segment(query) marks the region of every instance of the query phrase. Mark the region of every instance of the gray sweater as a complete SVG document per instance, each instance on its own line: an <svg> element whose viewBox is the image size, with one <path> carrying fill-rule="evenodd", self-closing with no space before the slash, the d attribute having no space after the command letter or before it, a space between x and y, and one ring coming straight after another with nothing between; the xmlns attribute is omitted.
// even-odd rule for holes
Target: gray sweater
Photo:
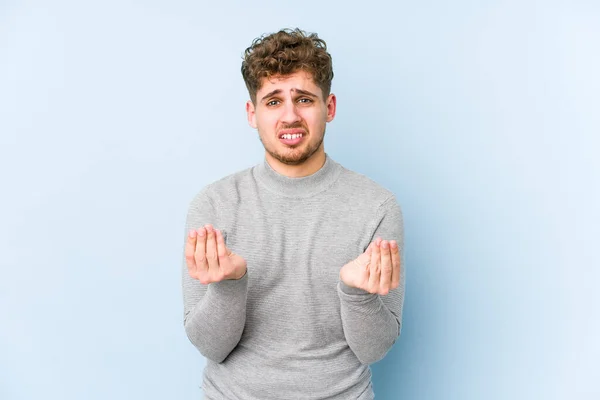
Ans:
<svg viewBox="0 0 600 400"><path fill-rule="evenodd" d="M369 365L383 358L400 335L405 284L404 261L401 266L400 286L384 297L346 286L338 279L341 267L361 254L376 237L397 241L403 261L403 223L401 210L394 195L365 176L346 169L326 155L326 162L320 170L308 177L290 178L275 172L266 161L205 186L191 202L187 216L185 232L209 223L225 232L227 247L247 260L247 273L243 278L204 285L190 277L183 261L184 326L189 339L207 360L202 383L205 399L276 400L301 399L374 399Z"/></svg>

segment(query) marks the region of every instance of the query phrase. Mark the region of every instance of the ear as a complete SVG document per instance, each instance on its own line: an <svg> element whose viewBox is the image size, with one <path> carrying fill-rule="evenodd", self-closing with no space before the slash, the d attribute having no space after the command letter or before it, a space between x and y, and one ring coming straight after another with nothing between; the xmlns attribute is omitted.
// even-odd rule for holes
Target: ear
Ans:
<svg viewBox="0 0 600 400"><path fill-rule="evenodd" d="M256 118L256 112L255 107L251 100L248 100L246 104L246 109L248 122L251 127L255 129L257 129Z"/></svg>
<svg viewBox="0 0 600 400"><path fill-rule="evenodd" d="M330 94L327 99L326 101L327 113L327 117L326 122L330 122L334 119L336 112L336 97L334 94Z"/></svg>

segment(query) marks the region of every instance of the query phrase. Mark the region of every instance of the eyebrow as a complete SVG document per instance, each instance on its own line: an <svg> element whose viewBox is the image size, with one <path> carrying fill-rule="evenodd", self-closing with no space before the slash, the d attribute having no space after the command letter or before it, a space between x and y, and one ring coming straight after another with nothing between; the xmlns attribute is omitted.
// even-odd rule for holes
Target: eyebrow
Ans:
<svg viewBox="0 0 600 400"><path fill-rule="evenodd" d="M273 95L281 93L282 91L281 89L277 89L268 93L264 96L262 97L260 101L262 102L263 101L269 97L273 96Z"/></svg>
<svg viewBox="0 0 600 400"><path fill-rule="evenodd" d="M300 89L291 89L294 91L302 95L304 95L316 98L318 97L317 95L309 91L304 90ZM270 97L274 95L282 93L282 89L276 89L272 91L271 91L261 98L261 102Z"/></svg>
<svg viewBox="0 0 600 400"><path fill-rule="evenodd" d="M300 89L292 89L294 90L300 94L305 95L312 97L318 97L317 95L309 91L304 90Z"/></svg>

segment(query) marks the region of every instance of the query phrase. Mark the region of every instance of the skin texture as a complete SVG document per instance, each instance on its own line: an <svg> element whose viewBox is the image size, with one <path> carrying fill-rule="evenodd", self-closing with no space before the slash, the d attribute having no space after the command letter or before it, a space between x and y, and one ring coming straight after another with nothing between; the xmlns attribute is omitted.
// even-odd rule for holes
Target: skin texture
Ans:
<svg viewBox="0 0 600 400"><path fill-rule="evenodd" d="M224 280L233 279L239 279L245 275L247 263L242 257L234 253L226 247L222 233L209 224L197 230L190 230L185 249L185 255L189 273L192 278L197 279L203 284L207 284Z"/></svg>
<svg viewBox="0 0 600 400"><path fill-rule="evenodd" d="M304 71L299 71L284 77L279 76L269 79L263 78L262 85L257 92L255 105L251 100L246 103L248 122L250 126L258 130L259 137L265 149L267 160L273 169L283 175L291 177L300 177L313 174L321 168L325 161L325 154L323 142L326 124L334 119L336 111L336 98L333 93L324 98L321 90L314 82L311 75ZM297 145L291 146L282 143L278 137L283 133L293 133L303 132L304 140Z"/></svg>
<svg viewBox="0 0 600 400"><path fill-rule="evenodd" d="M395 289L399 286L400 272L400 256L398 247L396 241L382 240L378 238L371 243L365 252L356 259L343 266L340 272L340 278L346 285L364 290L370 293L376 293L382 295L388 294L391 289Z"/></svg>
<svg viewBox="0 0 600 400"><path fill-rule="evenodd" d="M262 87L257 91L256 104L251 101L246 102L248 124L258 130L260 139L264 147L267 161L274 170L287 177L299 177L311 175L322 167L326 159L323 142L326 124L334 119L336 111L336 98L333 93L324 98L321 90L314 82L311 75L304 71L299 71L283 77L263 78ZM247 268L246 261L239 255L233 253L225 245L222 234L209 224L199 229L190 231L187 239L185 251L187 265L190 276L205 284L231 279L239 279L245 275ZM395 241L389 241L376 238L364 253L351 262L343 266L340 271L340 278L346 285L364 290L370 293L385 295L399 286L400 268L399 250ZM304 139L299 144L291 146L281 142L279 138L282 133L303 133Z"/></svg>

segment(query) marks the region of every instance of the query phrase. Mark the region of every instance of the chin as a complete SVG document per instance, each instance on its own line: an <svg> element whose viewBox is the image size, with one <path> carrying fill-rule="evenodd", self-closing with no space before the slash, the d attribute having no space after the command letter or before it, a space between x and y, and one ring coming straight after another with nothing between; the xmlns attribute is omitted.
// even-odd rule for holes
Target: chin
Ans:
<svg viewBox="0 0 600 400"><path fill-rule="evenodd" d="M271 153L272 156L276 159L284 164L289 165L299 165L303 163L310 158L307 154L303 154L292 156L287 156L280 154L275 154Z"/></svg>
<svg viewBox="0 0 600 400"><path fill-rule="evenodd" d="M307 161L309 159L304 157L302 158L297 159L281 158L277 158L279 161L287 165L293 166L298 165L300 165Z"/></svg>
<svg viewBox="0 0 600 400"><path fill-rule="evenodd" d="M269 146L265 146L265 143L260 136L259 136L264 148L273 158L286 165L292 166L301 165L310 159L320 148L322 146L324 137L317 143L313 144L313 145L309 142L299 144L297 147L290 147L280 143L273 143L273 147Z"/></svg>
<svg viewBox="0 0 600 400"><path fill-rule="evenodd" d="M292 152L276 153L271 152L271 154L274 158L287 165L301 165L307 161L317 152L318 148L311 151L311 149L304 148L302 149L295 149Z"/></svg>

